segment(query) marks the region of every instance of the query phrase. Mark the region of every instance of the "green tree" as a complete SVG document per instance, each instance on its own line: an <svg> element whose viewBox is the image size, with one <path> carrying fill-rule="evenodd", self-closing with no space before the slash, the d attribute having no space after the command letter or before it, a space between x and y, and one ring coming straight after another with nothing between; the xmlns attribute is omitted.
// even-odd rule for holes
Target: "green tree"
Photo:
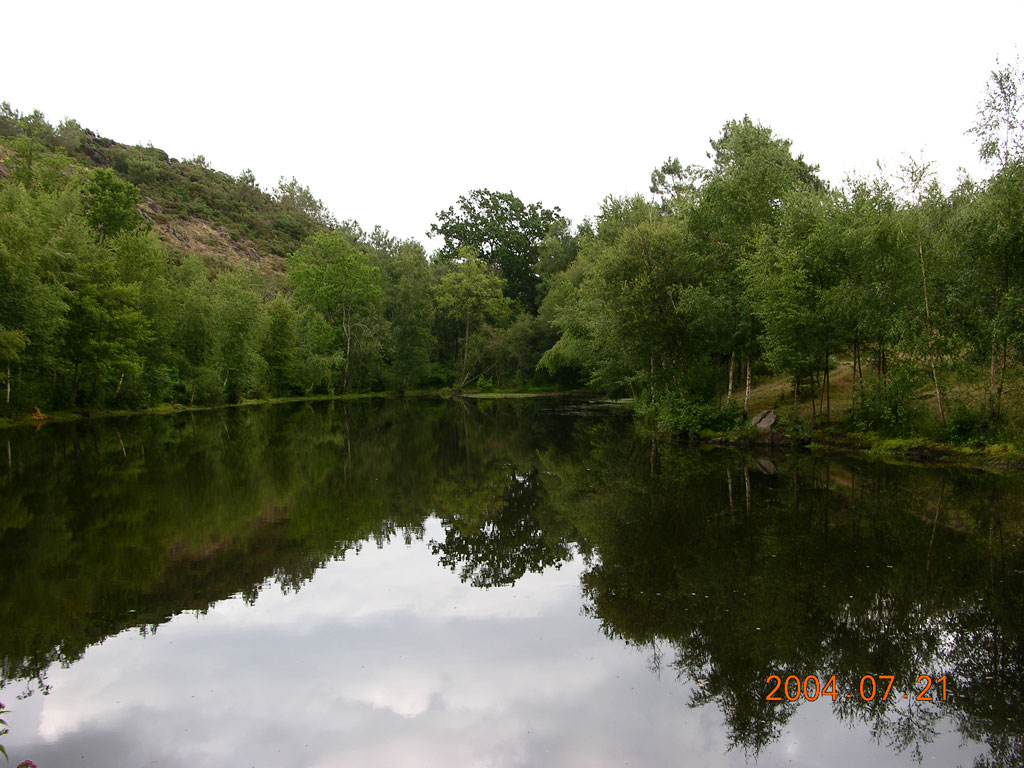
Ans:
<svg viewBox="0 0 1024 768"><path fill-rule="evenodd" d="M135 186L122 180L112 170L101 168L94 171L90 182L85 189L86 219L104 237L111 237L121 232L130 231L141 226L143 220L134 207L141 201L141 195Z"/></svg>
<svg viewBox="0 0 1024 768"><path fill-rule="evenodd" d="M265 320L259 344L260 353L266 364L267 389L270 394L281 395L290 393L296 382L296 358L301 343L300 332L300 320L292 302L279 293L265 308Z"/></svg>
<svg viewBox="0 0 1024 768"><path fill-rule="evenodd" d="M432 354L436 346L436 340L432 332L435 316L434 299L432 293L432 277L423 248L416 243L408 242L397 246L397 256L389 263L386 302L391 328L390 374L399 390L404 391L407 387L423 382L428 374Z"/></svg>
<svg viewBox="0 0 1024 768"><path fill-rule="evenodd" d="M322 226L329 228L335 228L339 225L333 215L321 201L315 197L308 187L302 185L293 177L287 181L282 175L274 191L273 196L285 209L297 211L312 219ZM244 171L240 183L252 188L255 184L250 171L246 176Z"/></svg>
<svg viewBox="0 0 1024 768"><path fill-rule="evenodd" d="M318 313L335 332L334 347L343 355L341 389L347 391L355 373L365 380L380 357L384 335L382 275L372 255L355 247L343 232L314 234L290 257L288 279L300 311Z"/></svg>
<svg viewBox="0 0 1024 768"><path fill-rule="evenodd" d="M176 290L179 300L176 311L172 343L181 385L186 403L217 403L222 401L224 395L223 378L220 374L220 346L217 324L217 310L213 284L209 278L207 268L197 256L183 261L175 276Z"/></svg>
<svg viewBox="0 0 1024 768"><path fill-rule="evenodd" d="M0 325L8 333L4 363L8 372L5 388L5 404L13 408L47 404L52 394L48 386L58 365L59 336L66 314L68 293L61 277L69 260L67 253L78 241L87 246L90 238L73 214L77 205L77 190L46 192L37 188L32 190L10 180L0 185ZM16 333L24 336L24 347Z"/></svg>
<svg viewBox="0 0 1024 768"><path fill-rule="evenodd" d="M1014 159L1019 159L1024 151L1024 70L1018 57L1013 63L1000 66L998 61L987 82L985 95L979 106L976 122L968 132L976 136L979 143L979 155L986 163L996 163L1003 168Z"/></svg>
<svg viewBox="0 0 1024 768"><path fill-rule="evenodd" d="M440 281L436 290L437 309L459 325L461 353L456 383L459 388L466 386L470 381L486 372L483 368L483 362L488 346L488 337L494 325L502 325L509 319L511 312L510 302L503 294L503 280L468 247L460 252L459 260L449 272Z"/></svg>
<svg viewBox="0 0 1024 768"><path fill-rule="evenodd" d="M240 402L245 395L254 391L263 377L265 363L259 354L262 316L260 295L253 289L251 274L246 271L221 272L213 282L213 321L218 337L218 359L223 380L223 389L230 402Z"/></svg>
<svg viewBox="0 0 1024 768"><path fill-rule="evenodd" d="M116 397L124 376L139 375L143 363L142 349L152 336L149 322L139 308L139 284L125 282L118 277L115 256L101 246L82 247L67 278L69 287L67 323L64 329L62 356L70 382L69 405L77 405L83 385L89 385L88 402L99 403L108 396Z"/></svg>
<svg viewBox="0 0 1024 768"><path fill-rule="evenodd" d="M462 248L475 248L482 261L496 269L505 282L505 294L527 311L537 312L539 280L537 272L541 244L561 218L558 208L546 209L539 203L525 204L511 192L501 193L479 188L458 199L457 204L437 214L437 222L431 226L428 235L444 237L444 244L437 254L443 260L459 259Z"/></svg>
<svg viewBox="0 0 1024 768"><path fill-rule="evenodd" d="M29 342L28 338L22 331L15 329L6 329L0 325L0 364L5 367L4 375L5 391L5 405L10 404L11 382L11 363L19 361L19 356L25 349Z"/></svg>

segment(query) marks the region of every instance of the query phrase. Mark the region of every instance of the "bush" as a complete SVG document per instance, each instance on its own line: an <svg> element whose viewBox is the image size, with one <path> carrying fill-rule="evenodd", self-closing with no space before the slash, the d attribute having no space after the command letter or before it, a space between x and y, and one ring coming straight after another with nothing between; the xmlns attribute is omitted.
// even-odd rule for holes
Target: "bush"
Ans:
<svg viewBox="0 0 1024 768"><path fill-rule="evenodd" d="M974 410L962 404L958 404L950 411L947 422L947 432L946 436L949 442L956 444L980 444L990 442L997 436L997 427L995 419L987 409Z"/></svg>
<svg viewBox="0 0 1024 768"><path fill-rule="evenodd" d="M854 395L855 413L854 423L860 428L896 435L904 434L909 428L916 415L915 397L918 386L916 376L908 370L896 369L885 378L877 378L861 381Z"/></svg>
<svg viewBox="0 0 1024 768"><path fill-rule="evenodd" d="M660 397L652 402L648 400L638 402L636 407L639 414L655 421L658 427L692 439L699 436L704 431L724 432L736 428L742 422L742 412L740 406L736 403L720 406L714 403L698 400L688 393L679 390Z"/></svg>

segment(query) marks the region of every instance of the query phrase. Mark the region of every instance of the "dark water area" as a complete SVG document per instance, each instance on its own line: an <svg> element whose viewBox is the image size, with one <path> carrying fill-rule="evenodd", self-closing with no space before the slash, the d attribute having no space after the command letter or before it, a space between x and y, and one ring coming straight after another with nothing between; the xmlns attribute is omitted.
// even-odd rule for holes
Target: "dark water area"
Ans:
<svg viewBox="0 0 1024 768"><path fill-rule="evenodd" d="M0 689L11 733L0 738L13 763L31 757L43 768L70 766L377 766L826 765L1022 766L1024 756L1024 477L797 454L756 454L662 443L635 431L629 412L579 401L546 399L485 401L429 400L296 404L0 430Z"/></svg>

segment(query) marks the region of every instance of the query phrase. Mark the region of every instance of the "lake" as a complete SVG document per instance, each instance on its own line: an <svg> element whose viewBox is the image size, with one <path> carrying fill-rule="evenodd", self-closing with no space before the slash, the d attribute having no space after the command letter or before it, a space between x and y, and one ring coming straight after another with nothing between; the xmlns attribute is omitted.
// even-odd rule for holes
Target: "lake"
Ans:
<svg viewBox="0 0 1024 768"><path fill-rule="evenodd" d="M82 422L0 431L0 695L11 732L1 740L13 764L30 757L42 768L73 766L863 766L1024 766L1024 476L795 453L756 453L664 443L636 430L626 409L575 399L454 400L423 399L303 403Z"/></svg>

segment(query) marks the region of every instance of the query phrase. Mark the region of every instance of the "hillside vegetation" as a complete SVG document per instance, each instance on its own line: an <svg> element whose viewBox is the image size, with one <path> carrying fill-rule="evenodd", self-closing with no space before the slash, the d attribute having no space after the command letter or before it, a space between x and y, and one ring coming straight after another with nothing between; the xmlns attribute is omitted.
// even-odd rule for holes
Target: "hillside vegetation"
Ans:
<svg viewBox="0 0 1024 768"><path fill-rule="evenodd" d="M295 178L264 192L248 170L235 178L211 169L202 157L181 162L152 147L126 147L66 121L54 128L38 113L22 115L5 104L0 114L0 415L12 417L46 409L138 408L160 403L214 404L246 398L425 388L561 388L581 386L633 397L639 414L662 429L687 436L736 428L754 407L775 405L788 429L806 431L841 421L847 429L963 443L1018 443L1024 428L1021 394L1024 333L1024 78L1019 65L994 70L971 129L992 175L943 190L927 161L909 158L897 171L832 186L783 138L747 117L729 121L711 144L709 166L686 165L672 157L652 173L650 196L607 197L599 212L574 227L557 209L524 202L510 192L472 190L438 215L430 233L443 240L438 251L336 218Z"/></svg>

